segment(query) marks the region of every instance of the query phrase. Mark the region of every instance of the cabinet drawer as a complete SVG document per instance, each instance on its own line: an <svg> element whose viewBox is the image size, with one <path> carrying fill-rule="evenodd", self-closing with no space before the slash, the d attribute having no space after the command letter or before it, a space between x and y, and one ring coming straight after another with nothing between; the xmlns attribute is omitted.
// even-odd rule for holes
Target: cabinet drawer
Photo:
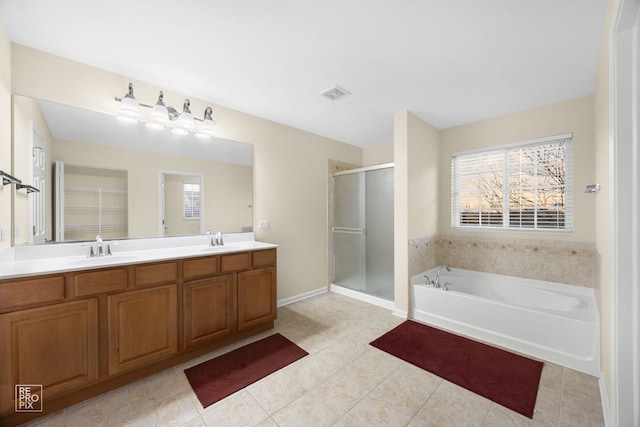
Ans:
<svg viewBox="0 0 640 427"><path fill-rule="evenodd" d="M161 263L145 265L135 267L135 280L136 286L140 287L158 284L175 282L177 279L177 262L164 262L166 263Z"/></svg>
<svg viewBox="0 0 640 427"><path fill-rule="evenodd" d="M269 249L267 250L256 251L252 253L252 268L261 267L275 265L276 261L276 249Z"/></svg>
<svg viewBox="0 0 640 427"><path fill-rule="evenodd" d="M0 310L19 306L23 306L31 304L52 302L64 300L65 296L64 276L57 276L0 283Z"/></svg>
<svg viewBox="0 0 640 427"><path fill-rule="evenodd" d="M126 268L94 271L76 274L73 278L75 296L84 296L113 291L122 290L127 288L127 272Z"/></svg>
<svg viewBox="0 0 640 427"><path fill-rule="evenodd" d="M230 254L221 256L221 272L228 272L240 270L244 270L250 268L251 264L251 258L250 253L246 252L242 252L244 253Z"/></svg>
<svg viewBox="0 0 640 427"><path fill-rule="evenodd" d="M218 257L205 257L203 258L191 259L183 261L183 278L188 279L213 275L218 272Z"/></svg>

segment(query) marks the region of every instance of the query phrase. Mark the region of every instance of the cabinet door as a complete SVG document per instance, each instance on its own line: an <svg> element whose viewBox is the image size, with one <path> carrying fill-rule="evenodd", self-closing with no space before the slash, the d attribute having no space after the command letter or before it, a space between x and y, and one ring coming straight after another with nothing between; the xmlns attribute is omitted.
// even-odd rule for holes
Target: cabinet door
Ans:
<svg viewBox="0 0 640 427"><path fill-rule="evenodd" d="M14 386L19 384L43 385L44 406L47 398L85 386L98 379L98 316L96 298L13 312L0 316L0 413L6 412L14 407Z"/></svg>
<svg viewBox="0 0 640 427"><path fill-rule="evenodd" d="M142 366L169 357L177 352L178 347L177 320L177 285L169 285L160 287L117 294L108 296L108 333L109 371L110 375Z"/></svg>
<svg viewBox="0 0 640 427"><path fill-rule="evenodd" d="M276 270L272 267L238 273L238 328L241 329L249 328L263 323L273 321L276 317Z"/></svg>
<svg viewBox="0 0 640 427"><path fill-rule="evenodd" d="M184 308L184 347L188 348L227 337L236 330L236 288L234 275L220 276L186 282L184 286L184 296L183 300Z"/></svg>

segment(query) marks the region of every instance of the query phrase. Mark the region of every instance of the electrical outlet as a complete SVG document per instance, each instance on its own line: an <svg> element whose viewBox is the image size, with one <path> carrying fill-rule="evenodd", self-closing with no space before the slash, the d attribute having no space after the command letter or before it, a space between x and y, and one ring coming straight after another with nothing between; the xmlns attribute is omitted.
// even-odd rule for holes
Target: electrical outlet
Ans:
<svg viewBox="0 0 640 427"><path fill-rule="evenodd" d="M8 229L3 228L1 229L0 230L0 241L6 241L8 238Z"/></svg>
<svg viewBox="0 0 640 427"><path fill-rule="evenodd" d="M19 227L15 227L14 230L14 237L20 237L20 231Z"/></svg>
<svg viewBox="0 0 640 427"><path fill-rule="evenodd" d="M261 229L265 229L269 227L269 221L265 220L260 220L258 224L258 227Z"/></svg>

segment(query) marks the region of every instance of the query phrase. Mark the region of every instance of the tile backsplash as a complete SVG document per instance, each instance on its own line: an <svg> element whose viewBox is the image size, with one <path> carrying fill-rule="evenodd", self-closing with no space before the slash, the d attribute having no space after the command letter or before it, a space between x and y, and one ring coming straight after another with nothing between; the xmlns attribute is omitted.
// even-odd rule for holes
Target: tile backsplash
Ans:
<svg viewBox="0 0 640 427"><path fill-rule="evenodd" d="M551 240L504 238L497 237L441 235L429 238L415 238L409 240L409 266L410 276L443 264L463 269L556 282L587 287L594 287L596 252L594 243Z"/></svg>

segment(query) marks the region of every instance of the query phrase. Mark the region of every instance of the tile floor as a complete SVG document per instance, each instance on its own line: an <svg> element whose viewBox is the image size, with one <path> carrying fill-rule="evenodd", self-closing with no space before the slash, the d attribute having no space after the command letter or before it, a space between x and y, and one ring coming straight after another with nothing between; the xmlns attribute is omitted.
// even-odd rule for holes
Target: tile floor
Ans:
<svg viewBox="0 0 640 427"><path fill-rule="evenodd" d="M368 345L371 341L404 321L384 309L333 293L327 293L280 308L275 330L308 351L310 355L203 410L184 375L184 369L274 332L268 332L217 351L32 422L33 426L187 426L191 427L250 426L439 426L604 426L597 378L549 363L544 365L533 421Z"/></svg>

